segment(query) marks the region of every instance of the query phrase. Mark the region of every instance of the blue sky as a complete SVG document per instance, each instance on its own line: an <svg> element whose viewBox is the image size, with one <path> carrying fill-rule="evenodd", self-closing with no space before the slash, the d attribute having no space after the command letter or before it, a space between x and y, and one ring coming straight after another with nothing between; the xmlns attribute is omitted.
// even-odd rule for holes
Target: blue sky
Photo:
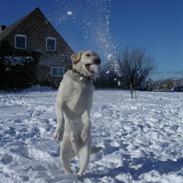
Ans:
<svg viewBox="0 0 183 183"><path fill-rule="evenodd" d="M36 7L39 6L48 18L64 38L75 51L85 48L96 50L102 57L104 62L106 57L117 50L120 51L127 45L130 47L139 47L144 48L147 54L153 57L155 62L158 66L157 72L153 74L153 78L183 77L183 0L66 0L1 0L0 13L0 24L8 24L12 23Z"/></svg>

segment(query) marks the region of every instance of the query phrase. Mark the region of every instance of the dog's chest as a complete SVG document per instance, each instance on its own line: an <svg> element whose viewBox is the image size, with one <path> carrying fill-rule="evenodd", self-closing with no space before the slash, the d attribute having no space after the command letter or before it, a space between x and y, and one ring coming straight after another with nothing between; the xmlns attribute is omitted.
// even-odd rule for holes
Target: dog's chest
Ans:
<svg viewBox="0 0 183 183"><path fill-rule="evenodd" d="M74 81L73 84L73 89L71 93L71 95L68 101L68 105L73 111L81 113L82 112L87 109L91 107L92 98L93 94L93 85L90 83L86 83L78 82Z"/></svg>

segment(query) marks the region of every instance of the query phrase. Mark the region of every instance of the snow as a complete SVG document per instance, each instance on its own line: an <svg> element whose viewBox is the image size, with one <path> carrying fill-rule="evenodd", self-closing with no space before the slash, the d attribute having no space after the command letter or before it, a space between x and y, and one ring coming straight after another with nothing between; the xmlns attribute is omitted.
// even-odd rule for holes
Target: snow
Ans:
<svg viewBox="0 0 183 183"><path fill-rule="evenodd" d="M25 62L29 62L33 60L32 56L4 56L4 58L3 58L5 61L14 65L19 64L21 64Z"/></svg>
<svg viewBox="0 0 183 183"><path fill-rule="evenodd" d="M113 57L111 56L113 55L109 54L108 53L107 60L109 60Z"/></svg>
<svg viewBox="0 0 183 183"><path fill-rule="evenodd" d="M183 127L183 93L159 93L137 92L137 99L131 99L129 92L125 91L103 90L99 90L95 92L93 105L91 115L93 144L102 147L101 151L95 154L91 155L90 164L83 178L86 183L98 182L103 183L113 182L136 183L183 183ZM36 183L55 182L77 182L75 176L64 175L62 167L60 166L58 145L52 137L56 123L54 106L56 91L44 88L37 90L35 88L21 92L13 93L0 92L0 97L0 182L14 183L17 182L32 182ZM72 161L73 170L75 171L78 164L77 158Z"/></svg>
<svg viewBox="0 0 183 183"><path fill-rule="evenodd" d="M67 11L67 15L72 16L73 14L73 12L71 11Z"/></svg>
<svg viewBox="0 0 183 183"><path fill-rule="evenodd" d="M111 72L108 70L107 69L106 74L109 74Z"/></svg>
<svg viewBox="0 0 183 183"><path fill-rule="evenodd" d="M66 32L69 30L75 30L76 35L80 36L84 39L85 43L85 47L91 48L95 48L95 52L101 52L99 53L105 57L103 57L104 61L108 61L108 55L116 55L118 45L111 35L111 0L88 0L84 1L80 0L76 1L70 0L72 1L64 1L56 0L56 6L55 10L50 14L46 14L52 22L55 22L55 26L59 28L61 26Z"/></svg>

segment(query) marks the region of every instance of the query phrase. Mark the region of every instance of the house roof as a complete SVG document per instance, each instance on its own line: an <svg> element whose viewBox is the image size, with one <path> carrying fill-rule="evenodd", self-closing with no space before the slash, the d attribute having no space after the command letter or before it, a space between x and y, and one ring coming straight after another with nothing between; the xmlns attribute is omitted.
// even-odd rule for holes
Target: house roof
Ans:
<svg viewBox="0 0 183 183"><path fill-rule="evenodd" d="M5 29L0 33L0 42L7 36L20 24L27 18L32 14L36 12L38 12L46 19L47 19L38 6L37 8L36 8L32 11L27 14L12 24L11 24ZM57 33L58 33L62 40L65 44L66 45L73 51L70 47L58 32L50 22L48 20L48 22Z"/></svg>
<svg viewBox="0 0 183 183"><path fill-rule="evenodd" d="M5 27L7 28L3 30L0 34L0 41L1 41L10 33L21 23L30 15L34 12L36 11L40 11L41 12L39 8L37 6L37 8L30 12L26 15L21 18L12 24L11 24L7 27Z"/></svg>

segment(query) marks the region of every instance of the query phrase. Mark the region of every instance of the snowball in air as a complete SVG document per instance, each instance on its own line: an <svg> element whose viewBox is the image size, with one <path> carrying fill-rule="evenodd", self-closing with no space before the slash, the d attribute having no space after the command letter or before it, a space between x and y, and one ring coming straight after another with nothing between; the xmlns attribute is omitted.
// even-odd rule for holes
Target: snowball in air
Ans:
<svg viewBox="0 0 183 183"><path fill-rule="evenodd" d="M112 56L110 53L107 57L108 60L110 60Z"/></svg>
<svg viewBox="0 0 183 183"><path fill-rule="evenodd" d="M73 14L73 12L71 11L67 11L67 15L72 16Z"/></svg>
<svg viewBox="0 0 183 183"><path fill-rule="evenodd" d="M87 39L89 37L85 35L84 38Z"/></svg>

